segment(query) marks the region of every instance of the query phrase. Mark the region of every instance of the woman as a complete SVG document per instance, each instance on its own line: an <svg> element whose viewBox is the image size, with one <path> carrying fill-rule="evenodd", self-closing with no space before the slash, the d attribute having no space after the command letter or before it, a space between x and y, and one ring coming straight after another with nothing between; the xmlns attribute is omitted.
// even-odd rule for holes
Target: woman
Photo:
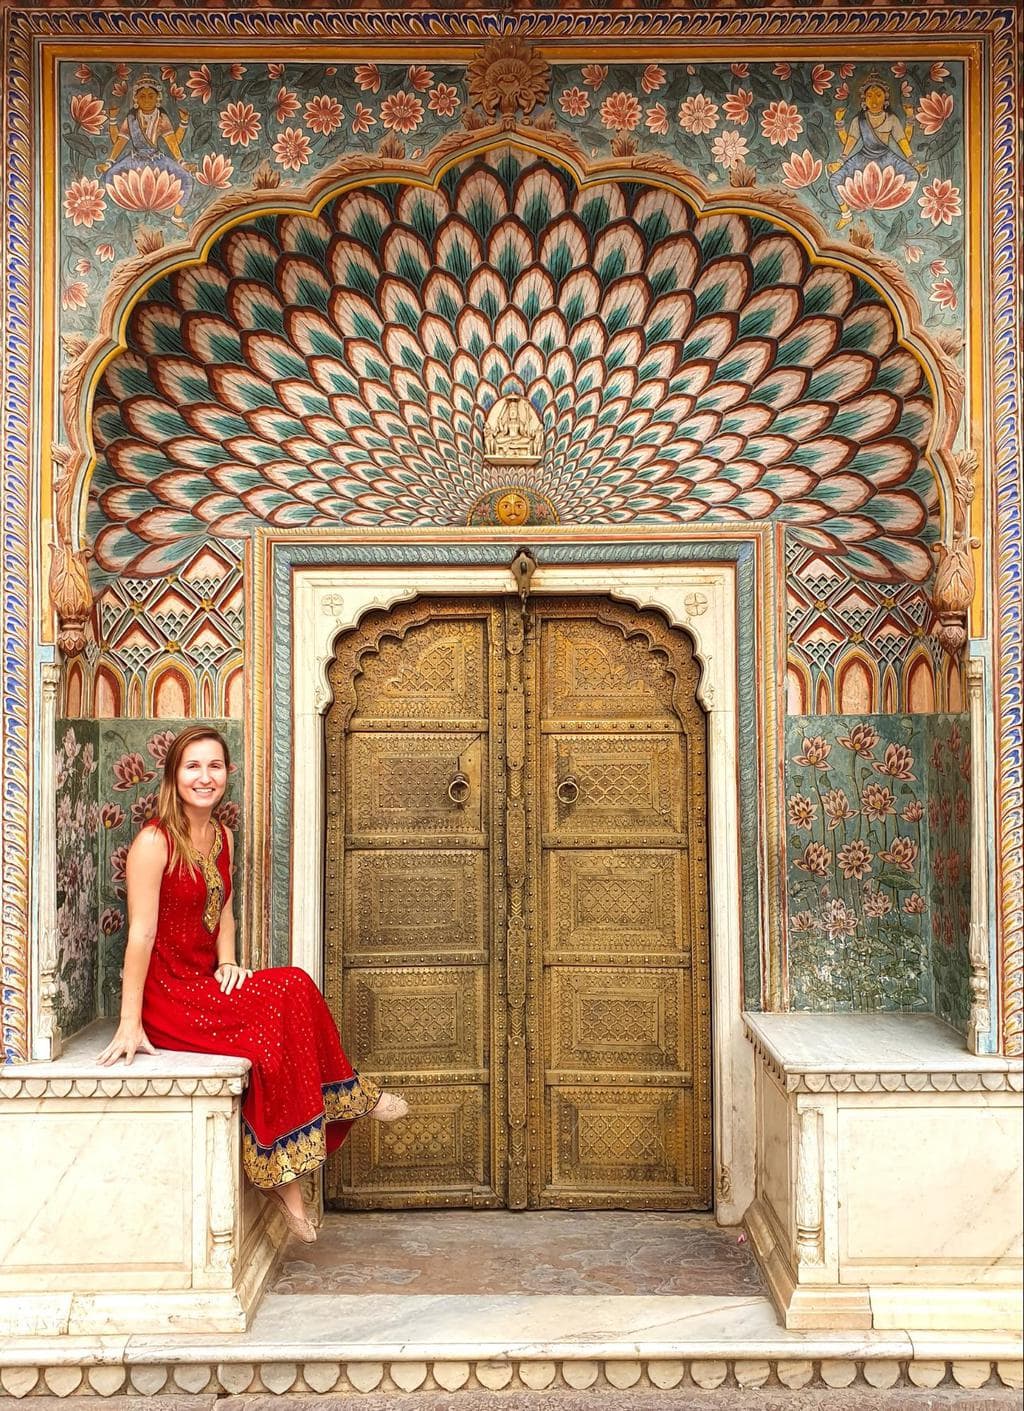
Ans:
<svg viewBox="0 0 1024 1411"><path fill-rule="evenodd" d="M183 212L193 189L192 175L196 170L195 165L184 160L180 145L187 131L189 115L180 108L176 127L161 104L159 83L151 74L143 74L132 87L132 107L124 121L117 124L118 108L110 108L109 133L112 145L108 161L97 164L96 171L109 187L119 173L145 169L168 174L179 182L181 194L172 214L172 222L184 230Z"/></svg>
<svg viewBox="0 0 1024 1411"><path fill-rule="evenodd" d="M906 121L897 117L892 111L888 86L870 77L860 90L859 112L851 119L848 128L844 126L845 108L837 109L834 116L838 136L843 145L842 160L829 163L830 187L839 207L840 217L836 224L837 230L846 226L852 218L849 206L841 189L847 181L870 164L890 168L907 183L905 200L909 199L920 176L926 172L927 164L914 164L909 138L913 128L909 119L914 109L905 106Z"/></svg>
<svg viewBox="0 0 1024 1411"><path fill-rule="evenodd" d="M331 1015L318 988L302 969L288 967L253 972L235 963L235 921L231 907L232 834L212 816L225 791L230 763L227 744L217 730L200 724L183 730L167 750L156 818L139 830L127 858L128 939L124 962L120 1024L113 1038L98 1058L102 1065L160 1048L242 1056L253 1064L243 1107L243 1166L252 1183L280 1201L288 1228L306 1243L316 1240L316 1230L305 1211L297 1178L318 1168L344 1140L354 1120L366 1116L389 1122L407 1114L406 1101L355 1074L344 1053Z"/></svg>

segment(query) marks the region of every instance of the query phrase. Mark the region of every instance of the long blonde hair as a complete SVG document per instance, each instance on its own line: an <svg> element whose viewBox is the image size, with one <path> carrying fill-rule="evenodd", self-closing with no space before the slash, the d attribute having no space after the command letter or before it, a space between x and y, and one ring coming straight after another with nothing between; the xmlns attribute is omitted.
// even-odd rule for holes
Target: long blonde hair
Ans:
<svg viewBox="0 0 1024 1411"><path fill-rule="evenodd" d="M169 837L171 850L167 870L171 872L178 863L182 864L193 878L196 874L195 851L191 842L189 823L177 790L176 777L182 758L189 746L203 739L214 740L221 745L226 769L230 769L230 752L226 741L219 731L208 725L198 724L184 728L175 738L169 747L165 756L163 778L160 785L157 808L157 818Z"/></svg>

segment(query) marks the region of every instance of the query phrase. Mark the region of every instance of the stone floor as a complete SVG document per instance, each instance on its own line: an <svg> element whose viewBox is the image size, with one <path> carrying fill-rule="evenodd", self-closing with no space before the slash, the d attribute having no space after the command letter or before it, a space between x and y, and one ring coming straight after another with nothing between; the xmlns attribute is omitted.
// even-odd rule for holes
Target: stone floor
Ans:
<svg viewBox="0 0 1024 1411"><path fill-rule="evenodd" d="M404 1293L422 1295L701 1295L710 1297L764 1295L767 1291L749 1245L740 1231L718 1227L711 1216L618 1212L438 1212L326 1213L318 1244L311 1247L290 1243L271 1289L276 1294Z"/></svg>

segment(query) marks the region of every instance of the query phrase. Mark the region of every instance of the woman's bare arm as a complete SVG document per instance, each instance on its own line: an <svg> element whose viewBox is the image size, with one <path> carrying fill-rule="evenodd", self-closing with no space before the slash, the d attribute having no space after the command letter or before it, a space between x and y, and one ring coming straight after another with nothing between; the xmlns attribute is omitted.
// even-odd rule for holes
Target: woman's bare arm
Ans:
<svg viewBox="0 0 1024 1411"><path fill-rule="evenodd" d="M160 830L147 827L140 831L131 845L126 864L126 877L128 901L128 939L124 957L120 1022L112 1040L97 1058L100 1063L106 1065L114 1062L123 1055L127 1064L131 1063L137 1051L156 1052L146 1035L141 1022L142 997L157 927L160 887L168 856L168 844Z"/></svg>

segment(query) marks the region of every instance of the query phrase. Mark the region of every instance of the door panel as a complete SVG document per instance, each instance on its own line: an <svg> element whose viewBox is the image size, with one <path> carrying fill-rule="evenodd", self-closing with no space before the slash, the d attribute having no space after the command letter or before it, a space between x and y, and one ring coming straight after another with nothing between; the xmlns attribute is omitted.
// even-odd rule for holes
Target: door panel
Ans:
<svg viewBox="0 0 1024 1411"><path fill-rule="evenodd" d="M336 699L327 716L327 987L354 1063L409 1096L413 1113L399 1124L359 1123L328 1171L328 1201L358 1208L442 1205L691 1209L710 1205L710 1021L708 979L705 741L691 642L652 614L600 599L537 597L524 616L517 601L423 600L380 614L340 640L330 675Z"/></svg>

